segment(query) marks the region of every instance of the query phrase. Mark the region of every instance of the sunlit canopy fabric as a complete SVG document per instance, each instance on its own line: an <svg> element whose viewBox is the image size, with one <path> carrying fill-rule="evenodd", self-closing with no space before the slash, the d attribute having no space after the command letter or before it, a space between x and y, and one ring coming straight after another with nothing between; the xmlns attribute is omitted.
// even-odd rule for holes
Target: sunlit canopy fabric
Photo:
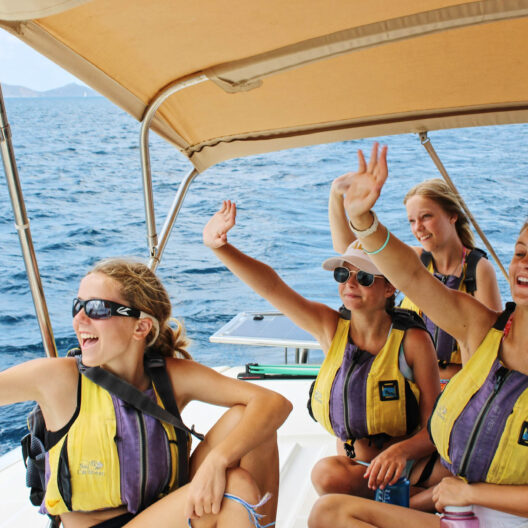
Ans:
<svg viewBox="0 0 528 528"><path fill-rule="evenodd" d="M220 161L240 156L312 144L357 138L458 127L528 122L528 0L490 0L462 2L453 0L270 0L263 2L243 0L17 0L0 0L0 25L87 83L140 121L148 105L162 89L175 82L204 73L204 80L176 93L161 106L152 128L177 146L200 171Z"/></svg>

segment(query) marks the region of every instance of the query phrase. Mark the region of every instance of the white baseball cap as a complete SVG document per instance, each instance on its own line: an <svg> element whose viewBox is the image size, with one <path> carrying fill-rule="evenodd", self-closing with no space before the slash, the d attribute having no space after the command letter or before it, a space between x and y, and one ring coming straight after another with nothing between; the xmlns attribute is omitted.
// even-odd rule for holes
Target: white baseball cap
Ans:
<svg viewBox="0 0 528 528"><path fill-rule="evenodd" d="M348 246L344 254L327 259L322 264L323 269L331 271L338 267L342 266L346 262L358 268L359 270L376 275L383 275L371 260L369 256L364 251L360 243L356 240Z"/></svg>

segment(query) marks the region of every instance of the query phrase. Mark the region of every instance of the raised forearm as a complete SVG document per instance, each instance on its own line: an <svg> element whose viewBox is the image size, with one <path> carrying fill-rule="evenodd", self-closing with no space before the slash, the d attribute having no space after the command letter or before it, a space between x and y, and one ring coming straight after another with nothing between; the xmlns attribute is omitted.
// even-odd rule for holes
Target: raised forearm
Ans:
<svg viewBox="0 0 528 528"><path fill-rule="evenodd" d="M345 212L343 202L343 195L331 190L329 197L329 201L328 210L332 241L334 250L339 253L344 253L346 249L356 238L352 231L350 229L348 223L348 219Z"/></svg>
<svg viewBox="0 0 528 528"><path fill-rule="evenodd" d="M215 254L219 259L231 272L250 287L258 294L273 304L273 300L280 285L285 284L276 272L270 266L247 255L230 244L226 244L223 246L213 250Z"/></svg>

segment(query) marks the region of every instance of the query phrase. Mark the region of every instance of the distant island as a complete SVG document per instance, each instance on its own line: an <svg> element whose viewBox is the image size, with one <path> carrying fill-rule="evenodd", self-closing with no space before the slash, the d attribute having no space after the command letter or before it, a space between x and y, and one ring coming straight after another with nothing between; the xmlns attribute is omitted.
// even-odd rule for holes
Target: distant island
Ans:
<svg viewBox="0 0 528 528"><path fill-rule="evenodd" d="M44 91L37 91L26 87L6 84L1 84L3 96L6 98L31 98L54 97L96 97L101 96L97 92L88 87L80 85L75 83L71 83L61 87Z"/></svg>

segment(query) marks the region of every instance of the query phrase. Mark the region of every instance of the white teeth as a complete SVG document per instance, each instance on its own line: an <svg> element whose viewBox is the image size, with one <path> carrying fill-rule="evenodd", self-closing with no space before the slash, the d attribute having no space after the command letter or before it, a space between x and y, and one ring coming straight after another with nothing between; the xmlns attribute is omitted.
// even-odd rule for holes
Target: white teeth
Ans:
<svg viewBox="0 0 528 528"><path fill-rule="evenodd" d="M526 284L528 284L528 277L518 277L518 282Z"/></svg>
<svg viewBox="0 0 528 528"><path fill-rule="evenodd" d="M81 333L80 336L83 339L97 339L97 336L90 334L85 333Z"/></svg>

